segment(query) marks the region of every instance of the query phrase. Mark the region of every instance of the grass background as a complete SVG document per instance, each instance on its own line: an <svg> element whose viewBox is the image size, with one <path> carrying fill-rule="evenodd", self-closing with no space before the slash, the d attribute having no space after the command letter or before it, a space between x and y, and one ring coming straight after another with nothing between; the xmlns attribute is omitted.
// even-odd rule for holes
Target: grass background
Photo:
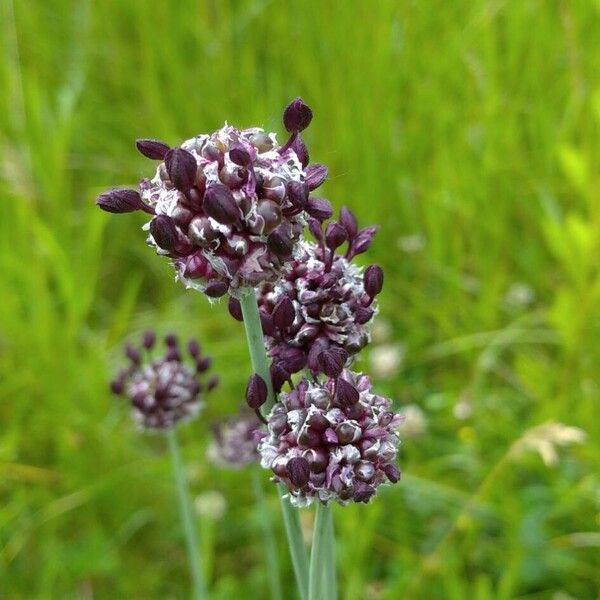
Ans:
<svg viewBox="0 0 600 600"><path fill-rule="evenodd" d="M236 408L250 367L240 325L228 318L224 304L214 305L175 284L169 267L143 244L142 214L115 218L94 208L94 196L111 185L131 185L150 172L148 163L132 146L136 137L159 137L173 143L228 122L245 126L257 124L281 133L280 110L290 98L301 94L316 114L306 136L313 160L329 164L331 176L324 189L336 207L352 206L362 224L379 223L382 229L365 261L378 261L387 269L379 326L372 354L360 366L377 368L377 353L401 348L402 364L378 379L377 387L402 405L418 404L427 419L427 430L402 444L403 481L366 507L336 508L340 581L343 599L598 599L600 584L600 437L598 365L600 361L600 4L599 0L277 1L1 0L0 5L0 396L0 598L7 599L54 598L187 598L186 562L164 440L135 433L125 408L108 396L106 382L119 362L121 342L149 327L199 335L223 378L203 418L181 431L191 484L209 510L203 531L214 598L268 598L267 578L250 472L219 472L204 460L208 421ZM580 427L588 440L559 449L559 462L548 468L530 446L552 447L551 430L534 428L549 421ZM278 536L287 598L294 598L283 538Z"/></svg>

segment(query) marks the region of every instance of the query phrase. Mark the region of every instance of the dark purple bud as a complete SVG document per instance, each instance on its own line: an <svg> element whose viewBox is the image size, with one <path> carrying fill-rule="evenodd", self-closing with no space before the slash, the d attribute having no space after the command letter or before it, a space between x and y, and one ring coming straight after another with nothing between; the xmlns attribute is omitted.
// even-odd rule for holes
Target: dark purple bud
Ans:
<svg viewBox="0 0 600 600"><path fill-rule="evenodd" d="M305 168L308 164L310 159L308 150L301 136L298 133L291 142L290 147L296 154L303 168Z"/></svg>
<svg viewBox="0 0 600 600"><path fill-rule="evenodd" d="M110 382L110 388L111 392L117 395L123 394L125 389L125 375L122 371L117 377Z"/></svg>
<svg viewBox="0 0 600 600"><path fill-rule="evenodd" d="M328 174L328 168L324 165L316 163L309 166L306 169L305 183L307 184L310 191L316 189L322 185L326 179Z"/></svg>
<svg viewBox="0 0 600 600"><path fill-rule="evenodd" d="M280 362L276 363L272 363L270 367L270 373L273 387L275 392L279 392L284 384L290 377L290 374Z"/></svg>
<svg viewBox="0 0 600 600"><path fill-rule="evenodd" d="M392 483L396 483L400 480L401 474L400 469L394 464L390 463L383 467L384 472L388 478Z"/></svg>
<svg viewBox="0 0 600 600"><path fill-rule="evenodd" d="M339 222L345 229L348 235L348 238L351 239L357 235L358 231L358 225L357 220L355 216L351 210L344 206L341 208Z"/></svg>
<svg viewBox="0 0 600 600"><path fill-rule="evenodd" d="M209 186L205 193L203 205L204 211L211 217L220 223L225 224L232 224L240 217L240 211L229 188L220 182Z"/></svg>
<svg viewBox="0 0 600 600"><path fill-rule="evenodd" d="M150 232L156 243L159 247L169 252L173 252L178 240L178 234L176 226L173 220L169 217L165 215L159 215L154 217L150 223Z"/></svg>
<svg viewBox="0 0 600 600"><path fill-rule="evenodd" d="M322 198L309 198L305 210L313 217L322 222L323 221L330 218L333 214L333 210L331 204L328 199Z"/></svg>
<svg viewBox="0 0 600 600"><path fill-rule="evenodd" d="M207 391L211 391L217 387L219 383L219 378L217 375L213 375L207 382Z"/></svg>
<svg viewBox="0 0 600 600"><path fill-rule="evenodd" d="M274 326L281 329L285 329L291 326L295 319L295 308L291 299L287 296L283 296L274 307L272 314L273 322Z"/></svg>
<svg viewBox="0 0 600 600"><path fill-rule="evenodd" d="M345 228L336 222L332 222L327 225L325 236L326 244L331 250L334 250L343 244L347 239L347 232Z"/></svg>
<svg viewBox="0 0 600 600"><path fill-rule="evenodd" d="M359 440L361 436L361 430L360 426L349 421L346 421L341 423L336 427L335 432L337 436L339 443L343 445L353 443Z"/></svg>
<svg viewBox="0 0 600 600"><path fill-rule="evenodd" d="M176 347L178 344L178 339L176 334L172 333L165 335L165 344L169 347Z"/></svg>
<svg viewBox="0 0 600 600"><path fill-rule="evenodd" d="M286 129L290 133L303 131L309 125L312 119L312 110L303 101L300 96L289 103L287 107L285 108L283 116L283 122Z"/></svg>
<svg viewBox="0 0 600 600"><path fill-rule="evenodd" d="M129 343L126 347L126 355L131 361L133 363L137 365L139 364L141 359L140 352L134 347L130 344Z"/></svg>
<svg viewBox="0 0 600 600"><path fill-rule="evenodd" d="M139 193L135 190L122 188L116 188L99 195L96 200L98 207L107 212L118 214L132 212L139 210L144 206Z"/></svg>
<svg viewBox="0 0 600 600"><path fill-rule="evenodd" d="M232 162L240 166L247 167L251 164L252 160L250 154L246 148L240 143L235 143L237 144L233 144L229 151L229 156Z"/></svg>
<svg viewBox="0 0 600 600"><path fill-rule="evenodd" d="M328 376L334 378L338 377L343 370L349 355L346 351L340 348L333 347L323 351L319 354L317 359L320 370Z"/></svg>
<svg viewBox="0 0 600 600"><path fill-rule="evenodd" d="M149 349L151 349L154 345L156 340L156 336L154 332L150 330L144 332L143 337L143 344L144 348Z"/></svg>
<svg viewBox="0 0 600 600"><path fill-rule="evenodd" d="M289 373L296 373L306 366L307 359L306 354L303 350L289 346L284 352L279 355L279 364Z"/></svg>
<svg viewBox="0 0 600 600"><path fill-rule="evenodd" d="M217 298L221 297L226 294L229 288L229 282L220 280L216 280L208 283L204 289L205 295L211 298Z"/></svg>
<svg viewBox="0 0 600 600"><path fill-rule="evenodd" d="M293 241L287 232L284 225L280 225L267 237L267 244L272 253L279 257L287 257L291 256L293 249Z"/></svg>
<svg viewBox="0 0 600 600"><path fill-rule="evenodd" d="M202 373L207 371L210 367L212 363L212 359L210 357L206 356L197 360L196 365L196 369L198 373Z"/></svg>
<svg viewBox="0 0 600 600"><path fill-rule="evenodd" d="M316 240L320 242L323 241L323 236L322 225L320 221L313 217L309 217L308 222L309 229Z"/></svg>
<svg viewBox="0 0 600 600"><path fill-rule="evenodd" d="M357 389L351 383L340 377L336 382L336 395L340 405L349 407L355 404L359 401L360 395Z"/></svg>
<svg viewBox="0 0 600 600"><path fill-rule="evenodd" d="M138 139L136 142L136 146L140 153L149 158L155 160L163 160L170 149L169 145L159 140L153 139Z"/></svg>
<svg viewBox="0 0 600 600"><path fill-rule="evenodd" d="M303 210L308 200L308 189L305 183L294 181L290 181L287 186L287 195L290 202L295 208Z"/></svg>
<svg viewBox="0 0 600 600"><path fill-rule="evenodd" d="M354 501L367 503L372 497L375 493L375 489L374 487L363 482L359 482L359 483L355 485L354 492Z"/></svg>
<svg viewBox="0 0 600 600"><path fill-rule="evenodd" d="M246 401L249 407L253 409L258 409L266 402L268 393L266 381L258 374L256 372L250 376L246 389Z"/></svg>
<svg viewBox="0 0 600 600"><path fill-rule="evenodd" d="M378 226L371 226L363 229L359 231L356 237L352 243L352 250L350 258L359 254L363 253L368 250L373 240L374 236L378 229Z"/></svg>
<svg viewBox="0 0 600 600"><path fill-rule="evenodd" d="M196 339L190 339L188 342L188 351L191 357L195 358L199 358L198 357L200 353L200 346Z"/></svg>
<svg viewBox="0 0 600 600"><path fill-rule="evenodd" d="M310 467L308 461L302 457L294 457L289 459L286 466L287 473L290 480L293 485L298 488L302 488L308 483L310 475Z"/></svg>
<svg viewBox="0 0 600 600"><path fill-rule="evenodd" d="M228 308L230 314L234 319L238 321L243 322L243 316L240 301L233 297L229 297Z"/></svg>
<svg viewBox="0 0 600 600"><path fill-rule="evenodd" d="M307 359L308 366L315 374L319 372L319 357L322 352L328 348L328 343L321 337L314 342L310 348Z"/></svg>
<svg viewBox="0 0 600 600"><path fill-rule="evenodd" d="M274 327L273 320L271 315L261 310L260 313L260 317L262 329L264 334L269 336L273 335L274 331Z"/></svg>
<svg viewBox="0 0 600 600"><path fill-rule="evenodd" d="M172 361L181 362L182 359L181 354L178 348L176 347L170 347L167 352L166 356L166 360L168 361Z"/></svg>
<svg viewBox="0 0 600 600"><path fill-rule="evenodd" d="M195 157L189 152L181 148L173 148L166 153L165 160L165 165L170 179L179 191L186 192L193 186L196 179L197 171L197 163Z"/></svg>
<svg viewBox="0 0 600 600"><path fill-rule="evenodd" d="M378 295L382 290L384 279L384 275L383 271L379 265L371 265L365 269L363 280L364 280L364 287L367 294L372 298Z"/></svg>
<svg viewBox="0 0 600 600"><path fill-rule="evenodd" d="M364 325L372 318L374 314L374 310L370 308L366 307L358 306L355 311L354 318L355 322L360 325Z"/></svg>

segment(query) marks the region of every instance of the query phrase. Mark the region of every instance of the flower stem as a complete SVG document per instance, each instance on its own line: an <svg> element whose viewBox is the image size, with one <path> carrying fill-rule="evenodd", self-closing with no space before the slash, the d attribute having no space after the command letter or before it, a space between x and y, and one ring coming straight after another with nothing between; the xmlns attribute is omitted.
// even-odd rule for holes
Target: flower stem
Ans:
<svg viewBox="0 0 600 600"><path fill-rule="evenodd" d="M327 557L328 534L331 532L330 519L331 508L317 500L316 507L312 547L310 561L309 590L309 600L330 600L328 580Z"/></svg>
<svg viewBox="0 0 600 600"><path fill-rule="evenodd" d="M335 536L333 514L333 510L329 507L326 514L327 520L327 525L328 529L326 533L326 540L324 568L325 586L325 596L326 600L336 600L338 596L337 589L337 577L335 553Z"/></svg>
<svg viewBox="0 0 600 600"><path fill-rule="evenodd" d="M192 515L192 509L186 480L175 430L176 429L172 428L168 430L167 435L172 462L173 470L177 486L180 514L186 539L189 564L193 582L195 600L206 600L207 596L206 588L205 584L196 532Z"/></svg>
<svg viewBox="0 0 600 600"><path fill-rule="evenodd" d="M266 408L270 408L275 402L275 398L269 368L269 363L266 351L258 307L254 290L250 289L240 296L240 301L252 366L255 372L263 378L267 385L268 391L268 400ZM308 594L308 561L306 549L302 536L298 510L294 509L284 497L287 491L284 486L280 485L279 490L286 534L299 593L301 600L307 600Z"/></svg>
<svg viewBox="0 0 600 600"><path fill-rule="evenodd" d="M282 591L279 573L278 555L275 537L272 525L272 519L267 504L259 470L255 468L252 473L253 479L253 484L263 535L269 581L272 600L282 600Z"/></svg>

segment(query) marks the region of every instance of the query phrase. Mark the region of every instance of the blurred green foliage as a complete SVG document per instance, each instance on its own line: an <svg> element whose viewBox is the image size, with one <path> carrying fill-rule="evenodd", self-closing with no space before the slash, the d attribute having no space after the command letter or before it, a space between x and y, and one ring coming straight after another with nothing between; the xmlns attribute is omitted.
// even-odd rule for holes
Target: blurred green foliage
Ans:
<svg viewBox="0 0 600 600"><path fill-rule="evenodd" d="M0 5L0 203L0 597L8 599L53 598L187 598L186 560L164 440L134 431L125 408L108 395L106 383L118 363L122 341L150 326L199 336L223 378L203 418L181 430L194 495L217 491L226 501L225 513L214 510L203 531L214 598L268 598L259 516L253 505L251 472L220 472L203 459L209 421L237 408L249 366L242 330L224 309L175 284L170 268L144 245L143 215L112 217L94 208L94 197L109 185L133 185L152 168L132 147L135 137L159 137L173 143L229 121L242 126L261 125L281 132L280 110L291 97L302 95L316 114L306 137L313 160L329 164L331 176L324 189L336 207L350 205L362 224L381 223L379 237L365 260L379 261L387 271L372 356L359 366L379 372L378 387L402 404L417 404L423 411L427 428L403 443L401 462L406 477L370 505L335 510L342 598L352 600L413 598L486 599L596 598L600 584L600 421L599 417L600 309L600 3L596 0L296 1L1 0ZM559 448L555 464L545 465L536 448L552 463L556 442L581 441L578 430L536 426L561 422L587 432L587 440ZM279 535L282 569L291 599L291 570ZM271 494L272 513L278 515L277 499Z"/></svg>

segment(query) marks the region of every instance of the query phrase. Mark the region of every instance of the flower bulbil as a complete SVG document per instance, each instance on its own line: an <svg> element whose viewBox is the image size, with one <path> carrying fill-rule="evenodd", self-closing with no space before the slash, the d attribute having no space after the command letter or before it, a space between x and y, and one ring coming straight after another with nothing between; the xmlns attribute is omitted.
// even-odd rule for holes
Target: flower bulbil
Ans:
<svg viewBox="0 0 600 600"><path fill-rule="evenodd" d="M128 359L128 364L111 383L111 389L115 394L124 396L131 402L133 418L142 428L160 430L169 429L181 421L190 419L197 415L203 404L203 392L213 390L219 381L216 377L212 377L203 385L199 379L211 366L211 357L201 355L199 344L193 339L188 343L186 360L175 335L171 334L165 338L165 352L162 357L152 358L152 351L156 344L156 335L150 331L145 333L140 348L130 344L126 346L125 353Z"/></svg>
<svg viewBox="0 0 600 600"><path fill-rule="evenodd" d="M309 215L321 218L329 205L327 200L308 197L327 177L327 169L321 165L308 165L308 153L299 133L311 122L312 111L301 99L295 99L284 111L284 124L291 134L287 144L279 145L275 135L258 128L240 129L227 125L211 134L201 134L173 148L158 140L137 140L138 150L149 159L161 161L154 177L141 182L139 191L118 189L102 194L96 203L107 212L129 212L140 209L155 215L147 225L149 245L172 260L179 280L213 298L267 281L275 281L292 257Z"/></svg>
<svg viewBox="0 0 600 600"><path fill-rule="evenodd" d="M352 502L368 502L376 493L378 487L387 482L396 483L401 474L395 463L399 441L396 431L402 420L401 416L391 410L391 400L372 393L370 379L363 374L344 370L338 379L330 378L321 383L311 382L303 378L292 392L280 394L268 417L268 434L260 443L258 447L263 467L271 469L275 480L281 482L288 488L290 500L295 506L306 506L316 500L326 503L334 500L342 504Z"/></svg>

